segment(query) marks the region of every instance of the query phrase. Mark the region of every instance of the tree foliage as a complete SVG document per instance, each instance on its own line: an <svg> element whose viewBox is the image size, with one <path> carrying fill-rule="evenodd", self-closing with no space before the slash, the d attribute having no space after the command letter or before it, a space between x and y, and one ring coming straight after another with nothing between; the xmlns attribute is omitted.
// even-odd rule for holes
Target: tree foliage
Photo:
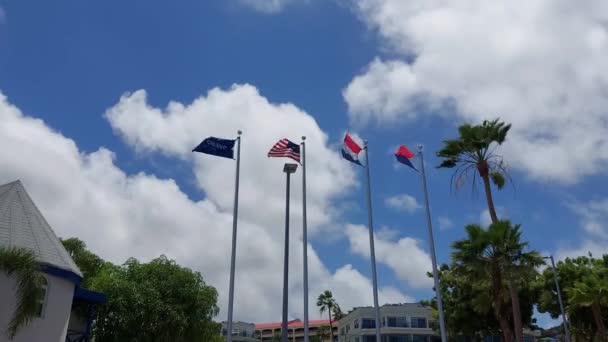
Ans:
<svg viewBox="0 0 608 342"><path fill-rule="evenodd" d="M575 258L567 258L557 263L556 269L561 289L562 298L567 311L571 332L578 340L591 341L596 335L600 335L601 325L593 311L592 305L596 301L604 327L608 324L608 295L606 285L608 277L608 254L598 259L583 256ZM538 312L548 313L554 318L558 318L561 314L558 302L552 268L547 268L543 272L537 283L539 291L538 304Z"/></svg>
<svg viewBox="0 0 608 342"><path fill-rule="evenodd" d="M485 229L477 225L470 225L466 227L468 238L454 242L453 248L451 274L446 274L447 280L441 279L450 285L450 275L455 277L451 282L457 287L458 294L465 297L458 300L465 300L469 296L470 307L465 308L465 312L469 309L485 316L491 309L506 340L511 340L512 306L510 305L509 282L515 282L519 289L518 295L534 297L532 290L525 290L529 285L529 281L537 276L536 268L544 262L536 251L526 251L527 243L521 240L520 225L513 226L509 221L497 221ZM519 303L523 323L530 324L532 313L532 301L523 300ZM475 282L470 281L475 278Z"/></svg>
<svg viewBox="0 0 608 342"><path fill-rule="evenodd" d="M83 279L81 286L85 288L89 287L91 280L95 278L105 264L105 261L87 249L85 242L77 238L69 238L61 241L64 247L68 252L83 274Z"/></svg>
<svg viewBox="0 0 608 342"><path fill-rule="evenodd" d="M480 125L463 124L459 128L459 138L445 140L442 149L437 152L437 156L443 159L438 168L455 168L450 184L457 189L463 185L467 178L472 178L472 185L474 190L478 175L484 184L488 206L493 223L498 220L491 193L490 180L499 190L504 187L508 172L501 156L496 153L496 147L505 141L511 125L495 119L491 121L486 120Z"/></svg>
<svg viewBox="0 0 608 342"><path fill-rule="evenodd" d="M17 282L16 291L16 307L8 327L7 334L10 339L14 338L19 329L29 323L36 315L41 292L41 288L44 282L44 277L40 271L38 263L33 253L27 249L19 248L8 248L0 246L0 270L8 276L14 276Z"/></svg>
<svg viewBox="0 0 608 342"><path fill-rule="evenodd" d="M333 328L332 321L335 316L337 312L336 310L340 310L338 314L342 314L340 308L338 304L334 298L332 292L328 290L326 290L320 294L317 300L317 306L321 314L327 312L329 317L329 326L330 336L333 332Z"/></svg>
<svg viewBox="0 0 608 342"><path fill-rule="evenodd" d="M67 239L62 242L84 274L84 281L90 289L107 294L108 302L97 307L95 328L93 332L95 341L102 342L131 341L135 342L196 341L206 342L216 340L220 334L220 325L211 320L218 313L217 300L217 290L205 283L200 273L180 266L174 261L162 256L147 263L142 263L132 258L120 266L105 261L86 249L85 243L77 239Z"/></svg>

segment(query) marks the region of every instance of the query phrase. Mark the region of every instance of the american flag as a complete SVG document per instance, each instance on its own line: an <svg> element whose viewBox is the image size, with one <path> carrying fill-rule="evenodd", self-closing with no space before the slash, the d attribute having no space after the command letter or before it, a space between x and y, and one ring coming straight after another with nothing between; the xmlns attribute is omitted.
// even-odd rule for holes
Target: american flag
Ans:
<svg viewBox="0 0 608 342"><path fill-rule="evenodd" d="M300 146L292 142L285 138L280 140L272 147L268 153L268 157L287 157L292 159L300 163Z"/></svg>

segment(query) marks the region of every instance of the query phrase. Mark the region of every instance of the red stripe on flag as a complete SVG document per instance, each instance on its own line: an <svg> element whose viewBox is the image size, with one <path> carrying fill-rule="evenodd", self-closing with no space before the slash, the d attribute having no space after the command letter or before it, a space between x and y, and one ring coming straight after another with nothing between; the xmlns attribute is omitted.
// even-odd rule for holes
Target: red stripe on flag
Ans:
<svg viewBox="0 0 608 342"><path fill-rule="evenodd" d="M396 153L396 155L404 156L405 157L409 159L413 158L416 155L410 151L406 146L402 145L400 145Z"/></svg>
<svg viewBox="0 0 608 342"><path fill-rule="evenodd" d="M346 134L344 139L344 143L346 147L352 151L353 153L358 154L362 149L350 136L349 134Z"/></svg>

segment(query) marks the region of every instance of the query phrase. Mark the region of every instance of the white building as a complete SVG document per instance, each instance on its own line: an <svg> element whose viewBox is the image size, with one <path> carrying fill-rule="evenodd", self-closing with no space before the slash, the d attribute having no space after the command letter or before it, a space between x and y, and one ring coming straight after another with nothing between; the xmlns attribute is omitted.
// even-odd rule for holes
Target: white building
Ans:
<svg viewBox="0 0 608 342"><path fill-rule="evenodd" d="M432 310L430 307L421 305L417 303L406 303L404 304L387 304L380 307L381 342L432 342L440 340L435 328L437 323L432 316ZM339 342L376 342L375 330L375 311L373 307L360 307L354 309L341 319L339 321Z"/></svg>
<svg viewBox="0 0 608 342"><path fill-rule="evenodd" d="M39 314L27 325L21 327L12 342L42 342L89 341L88 335L91 327L92 311L92 304L105 301L105 295L80 288L80 283L83 275L32 200L19 180L0 186L0 247L15 247L28 249L34 253L45 278L44 294L40 300ZM16 306L16 280L0 271L0 342L9 341L6 331ZM75 300L87 304L89 316L84 318L71 317L72 304Z"/></svg>

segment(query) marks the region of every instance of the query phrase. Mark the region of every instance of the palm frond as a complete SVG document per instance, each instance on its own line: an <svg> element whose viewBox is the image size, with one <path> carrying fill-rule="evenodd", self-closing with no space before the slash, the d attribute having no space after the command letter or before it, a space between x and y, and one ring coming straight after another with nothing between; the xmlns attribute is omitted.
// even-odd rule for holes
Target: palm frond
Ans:
<svg viewBox="0 0 608 342"><path fill-rule="evenodd" d="M450 168L455 169L450 183L452 189L459 190L465 182L465 178L473 177L472 192L476 194L476 182L479 180L475 173L471 174L466 167L463 169L458 166L464 165L488 165L492 179L492 183L499 189L503 188L507 180L512 181L500 155L496 154L496 148L504 142L511 125L503 122L498 119L486 120L479 125L463 124L458 128L459 138L444 140L442 149L435 153L442 160L438 168ZM483 172L480 168L478 172ZM487 170L484 166L484 172Z"/></svg>
<svg viewBox="0 0 608 342"><path fill-rule="evenodd" d="M0 271L2 271L8 276L14 275L17 281L16 292L17 304L7 330L10 340L14 337L18 331L22 326L27 325L36 314L38 301L40 297L41 288L45 280L39 269L39 266L33 253L29 250L18 248L10 248L0 247Z"/></svg>

